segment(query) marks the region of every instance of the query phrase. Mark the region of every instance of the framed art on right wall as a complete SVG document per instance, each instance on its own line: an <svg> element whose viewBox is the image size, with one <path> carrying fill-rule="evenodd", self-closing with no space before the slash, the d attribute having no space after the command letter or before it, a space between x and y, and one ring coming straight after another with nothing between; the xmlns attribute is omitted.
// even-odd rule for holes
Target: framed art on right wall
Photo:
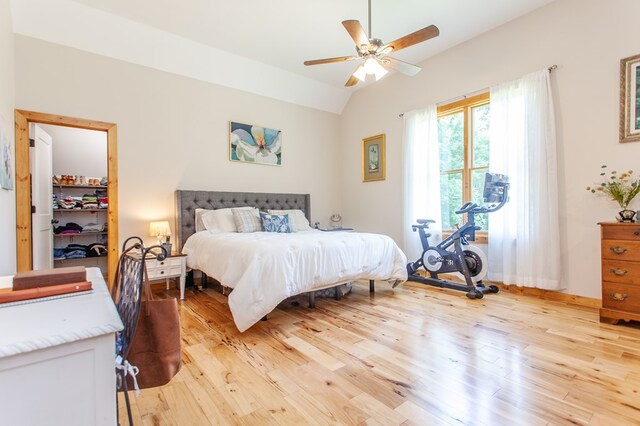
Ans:
<svg viewBox="0 0 640 426"><path fill-rule="evenodd" d="M620 143L629 142L640 141L640 55L636 55L621 60L620 69Z"/></svg>
<svg viewBox="0 0 640 426"><path fill-rule="evenodd" d="M385 135L383 134L378 135L363 139L362 152L362 178L363 182L376 181L385 179L386 160L385 155Z"/></svg>

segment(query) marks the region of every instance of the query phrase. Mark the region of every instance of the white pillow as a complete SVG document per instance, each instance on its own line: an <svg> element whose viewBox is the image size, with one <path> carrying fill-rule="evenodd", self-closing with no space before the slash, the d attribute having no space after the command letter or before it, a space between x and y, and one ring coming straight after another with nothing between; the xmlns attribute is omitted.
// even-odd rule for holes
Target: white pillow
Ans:
<svg viewBox="0 0 640 426"><path fill-rule="evenodd" d="M206 229L203 223L202 218L203 214L214 210L203 209L198 207L195 211L195 232L198 232Z"/></svg>
<svg viewBox="0 0 640 426"><path fill-rule="evenodd" d="M297 209L293 210L268 210L268 213L274 215L283 215L287 214L289 217L289 223L293 232L308 231L312 229L308 220L302 211L302 210Z"/></svg>
<svg viewBox="0 0 640 426"><path fill-rule="evenodd" d="M237 230L231 208L222 208L224 209L210 210L201 215L204 228L212 232L236 232ZM237 208L240 209L254 209L248 206Z"/></svg>

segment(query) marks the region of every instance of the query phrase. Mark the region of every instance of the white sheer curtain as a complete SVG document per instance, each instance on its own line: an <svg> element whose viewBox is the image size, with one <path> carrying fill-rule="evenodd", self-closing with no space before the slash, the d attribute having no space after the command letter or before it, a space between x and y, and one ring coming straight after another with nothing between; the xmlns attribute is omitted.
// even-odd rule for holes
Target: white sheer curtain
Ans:
<svg viewBox="0 0 640 426"><path fill-rule="evenodd" d="M510 182L510 200L502 210L489 215L489 279L507 284L556 290L566 287L561 281L560 260L556 139L553 105L549 73L547 69L524 76L518 80L491 87L490 144L490 172L508 174Z"/></svg>
<svg viewBox="0 0 640 426"><path fill-rule="evenodd" d="M404 181L403 190L404 206L403 217L404 251L410 261L414 261L421 255L422 251L418 233L412 231L411 226L416 223L416 219L432 219L437 222L430 227L431 236L430 241L441 241L441 214L439 156L437 126L437 110L435 104L424 109L404 114L403 154L404 168Z"/></svg>

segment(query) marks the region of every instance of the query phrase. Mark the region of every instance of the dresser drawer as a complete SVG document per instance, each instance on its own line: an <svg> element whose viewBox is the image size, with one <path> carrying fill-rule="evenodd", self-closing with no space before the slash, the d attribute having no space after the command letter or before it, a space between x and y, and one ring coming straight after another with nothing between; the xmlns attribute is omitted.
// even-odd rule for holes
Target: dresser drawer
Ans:
<svg viewBox="0 0 640 426"><path fill-rule="evenodd" d="M640 312L640 286L606 282L602 282L602 303L603 307L622 311L633 312Z"/></svg>
<svg viewBox="0 0 640 426"><path fill-rule="evenodd" d="M601 246L602 259L622 260L627 261L640 261L640 241L620 240L603 240Z"/></svg>
<svg viewBox="0 0 640 426"><path fill-rule="evenodd" d="M640 285L640 262L619 261L607 259L603 259L602 264L602 281Z"/></svg>
<svg viewBox="0 0 640 426"><path fill-rule="evenodd" d="M608 225L603 225L602 230L602 240L625 240L640 241L640 224L637 225L633 224L612 224Z"/></svg>
<svg viewBox="0 0 640 426"><path fill-rule="evenodd" d="M175 267L175 266L180 267L182 261L182 257L169 257L161 261L154 259L148 259L145 261L147 269L170 267L168 268Z"/></svg>
<svg viewBox="0 0 640 426"><path fill-rule="evenodd" d="M180 276L182 271L180 266L175 267L168 267L152 268L147 270L148 276L150 280L168 277Z"/></svg>

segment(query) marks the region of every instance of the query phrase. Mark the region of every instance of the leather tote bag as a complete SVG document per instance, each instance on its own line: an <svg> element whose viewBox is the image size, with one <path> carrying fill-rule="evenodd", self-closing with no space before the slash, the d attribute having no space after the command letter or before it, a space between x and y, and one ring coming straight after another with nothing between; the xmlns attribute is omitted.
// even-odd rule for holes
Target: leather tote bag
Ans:
<svg viewBox="0 0 640 426"><path fill-rule="evenodd" d="M137 326L127 358L131 365L138 367L139 371L136 377L139 388L141 389L165 385L176 375L182 366L181 351L180 325L177 302L175 298L162 299L154 298L149 284L147 272L145 267L145 276L140 314ZM133 379L127 375L129 389L133 389Z"/></svg>

